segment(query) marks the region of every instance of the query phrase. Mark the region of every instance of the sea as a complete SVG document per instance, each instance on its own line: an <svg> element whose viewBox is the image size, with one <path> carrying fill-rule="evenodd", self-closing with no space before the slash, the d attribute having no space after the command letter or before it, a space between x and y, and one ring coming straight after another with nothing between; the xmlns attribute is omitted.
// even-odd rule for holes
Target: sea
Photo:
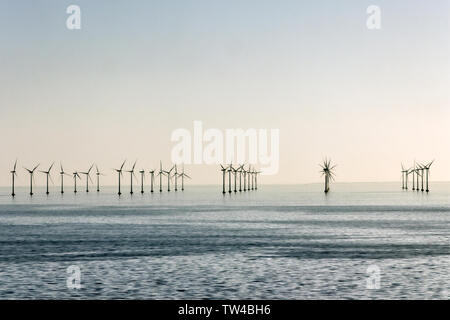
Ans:
<svg viewBox="0 0 450 320"><path fill-rule="evenodd" d="M104 187L98 193L93 186L88 194L81 185L77 194L67 185L65 194L60 194L57 186L52 186L47 196L43 187L35 188L33 197L29 196L27 187L16 188L17 197L11 197L9 188L0 187L0 299L450 299L450 183L434 182L429 193L402 189L400 183L334 183L328 195L323 194L322 184L286 185L260 185L258 190L223 194L221 186L185 186L185 190L150 193L147 185L142 195L137 186L133 195L129 194L129 186L122 186L123 195L118 196L116 187Z"/></svg>

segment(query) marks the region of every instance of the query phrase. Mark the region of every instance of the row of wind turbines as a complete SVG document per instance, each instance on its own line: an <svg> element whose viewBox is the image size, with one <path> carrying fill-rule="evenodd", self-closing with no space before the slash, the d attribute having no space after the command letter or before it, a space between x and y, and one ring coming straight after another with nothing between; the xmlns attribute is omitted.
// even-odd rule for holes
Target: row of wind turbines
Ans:
<svg viewBox="0 0 450 320"><path fill-rule="evenodd" d="M228 193L232 194L232 174L234 177L234 193L240 192L244 191L257 190L257 175L262 172L257 171L249 165L247 171L244 164L237 167L233 167L233 164L228 165L220 165L222 174L222 180L223 184L222 193L226 195L226 175L228 172ZM239 176L239 191L237 188L237 176Z"/></svg>
<svg viewBox="0 0 450 320"><path fill-rule="evenodd" d="M159 185L159 191L163 192L163 176L167 176L167 191L170 192L170 183L174 178L174 190L178 192L178 179L181 178L181 190L184 191L184 179L186 178L191 179L191 177L184 172L184 164L182 167L182 171L178 173L178 168L176 164L169 170L163 170L162 163L160 160L160 169L156 176L160 176ZM60 164L60 193L64 194L64 176L73 177L74 185L73 193L77 193L77 180L82 180L81 175L86 176L86 192L89 192L89 182L93 183L91 176L91 172L94 166L93 163L88 170L83 172L81 171L75 171L70 175L64 171L62 164ZM126 161L124 161L119 169L114 169L112 170L118 173L118 194L121 195L121 181L123 177L123 172L130 173L130 194L133 194L134 178L137 180L135 169L137 161L136 160L130 170L124 170L124 168ZM49 195L49 180L54 184L51 174L54 164L53 162L47 170L38 170L38 172L46 175L46 194ZM35 171L40 167L40 163L31 169L23 167L30 175L30 196L33 196L33 187L35 183ZM14 164L13 168L10 172L12 176L12 191L11 195L14 197L16 195L15 190L15 180L17 177L17 159ZM96 191L100 193L100 176L106 176L100 172L98 166L95 164L96 171ZM154 193L155 177L155 170L150 170L150 192ZM143 169L139 171L141 177L140 181L141 193L144 194L144 183L146 171Z"/></svg>
<svg viewBox="0 0 450 320"><path fill-rule="evenodd" d="M408 190L408 185L409 175L412 175L412 190L425 192L423 191L429 192L429 182L430 168L434 161L434 160L427 164L417 164L415 161L413 167L406 169L403 164L401 164L402 170L401 169L402 177L402 190ZM419 177L421 181L421 187L419 184ZM425 181L425 190L424 187L424 179Z"/></svg>

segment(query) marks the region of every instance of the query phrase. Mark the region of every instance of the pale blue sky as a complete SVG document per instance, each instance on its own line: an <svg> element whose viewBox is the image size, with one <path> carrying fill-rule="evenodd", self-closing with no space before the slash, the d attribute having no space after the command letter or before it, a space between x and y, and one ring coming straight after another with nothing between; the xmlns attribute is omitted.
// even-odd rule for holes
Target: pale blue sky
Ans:
<svg viewBox="0 0 450 320"><path fill-rule="evenodd" d="M317 165L323 156L329 155L339 164L338 181L382 181L399 179L399 162L437 159L432 178L439 180L450 180L446 164L450 163L449 141L450 1L360 1L210 1L203 0L165 1L13 1L0 0L0 119L2 154L0 161L0 185L9 185L9 169L16 156L25 167L40 161L46 166L53 161L63 161L68 170L84 170L95 161L109 174L106 183L115 183L115 175L108 171L125 159L140 159L139 167L155 167L160 159L168 162L171 148L170 135L175 128L192 128L192 120L203 120L205 128L280 128L280 171L278 175L265 178L267 183L303 183L321 181ZM196 166L188 168L198 183L213 183L221 181L216 167ZM74 32L66 29L66 7L71 4L80 5L82 13L82 29ZM366 9L371 3L381 7L383 29L374 31L366 28ZM26 174L21 173L20 183L27 184Z"/></svg>

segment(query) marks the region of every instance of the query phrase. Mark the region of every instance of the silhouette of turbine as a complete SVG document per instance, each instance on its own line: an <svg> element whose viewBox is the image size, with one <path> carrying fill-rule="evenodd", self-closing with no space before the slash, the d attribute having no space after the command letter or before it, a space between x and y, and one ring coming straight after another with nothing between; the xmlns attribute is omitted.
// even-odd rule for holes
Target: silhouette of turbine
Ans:
<svg viewBox="0 0 450 320"><path fill-rule="evenodd" d="M49 192L49 177L53 185L53 181L51 177L51 170L54 164L55 163L52 163L48 170L49 171L42 171L42 170L39 172L46 174L46 193L48 196Z"/></svg>
<svg viewBox="0 0 450 320"><path fill-rule="evenodd" d="M325 158L322 165L320 165L322 169L321 171L320 171L325 178L325 185L324 192L327 193L328 193L330 188L329 185L332 179L333 181L334 179L334 174L333 170L336 166L337 165L332 166L331 163L331 159L329 159Z"/></svg>
<svg viewBox="0 0 450 320"><path fill-rule="evenodd" d="M130 173L130 194L131 194L135 193L133 191L133 178L134 176L137 180L137 178L134 172L135 167L137 162L137 160L136 160L133 165L131 170L126 171L129 173Z"/></svg>
<svg viewBox="0 0 450 320"><path fill-rule="evenodd" d="M96 168L97 184L97 192L100 192L100 176L105 176L104 174L100 172L98 167L96 164Z"/></svg>
<svg viewBox="0 0 450 320"><path fill-rule="evenodd" d="M13 170L9 172L12 174L12 192L11 194L13 198L15 195L15 177L17 177L16 169L17 163L17 158L14 164Z"/></svg>
<svg viewBox="0 0 450 320"><path fill-rule="evenodd" d="M64 192L64 175L69 176L70 176L69 174L65 173L63 167L61 163L60 164L60 168L61 184L61 191L60 191L62 195Z"/></svg>
<svg viewBox="0 0 450 320"><path fill-rule="evenodd" d="M89 192L89 179L93 184L92 178L91 180L90 172L92 169L94 165L93 163L87 172L78 172L86 176L86 192Z"/></svg>
<svg viewBox="0 0 450 320"><path fill-rule="evenodd" d="M118 174L118 195L121 195L121 178L123 175L123 167L125 164L126 160L125 160L120 167L120 169L112 169L115 170Z"/></svg>

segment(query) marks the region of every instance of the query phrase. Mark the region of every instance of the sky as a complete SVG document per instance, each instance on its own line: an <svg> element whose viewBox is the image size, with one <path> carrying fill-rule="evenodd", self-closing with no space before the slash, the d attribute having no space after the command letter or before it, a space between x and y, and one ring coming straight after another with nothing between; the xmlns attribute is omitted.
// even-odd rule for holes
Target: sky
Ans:
<svg viewBox="0 0 450 320"><path fill-rule="evenodd" d="M322 182L318 165L324 157L330 157L336 165L336 180L340 182L400 181L400 163L411 166L414 160L425 163L435 159L431 180L450 181L450 172L445 165L450 162L450 105L450 1L436 0L432 2L407 0L387 1L344 0L290 1L246 0L94 1L0 0L0 185L10 185L10 170L17 157L19 165L18 185L26 185L29 179L21 166L31 167L40 162L45 170L52 162L63 163L66 172L86 170L95 162L105 174L104 184L115 184L117 179L112 170L127 158L127 168L137 159L137 168L156 169L161 159L165 167L170 166L173 130L184 128L193 131L193 121L202 121L204 127L222 130L237 128L280 129L279 170L277 174L261 177L260 184L293 184ZM221 175L217 165L186 165L194 184L221 184ZM81 30L68 30L66 8L72 3L81 7ZM369 30L366 25L368 5L378 5L381 10L381 30ZM46 177L37 174L36 184L43 185Z"/></svg>

